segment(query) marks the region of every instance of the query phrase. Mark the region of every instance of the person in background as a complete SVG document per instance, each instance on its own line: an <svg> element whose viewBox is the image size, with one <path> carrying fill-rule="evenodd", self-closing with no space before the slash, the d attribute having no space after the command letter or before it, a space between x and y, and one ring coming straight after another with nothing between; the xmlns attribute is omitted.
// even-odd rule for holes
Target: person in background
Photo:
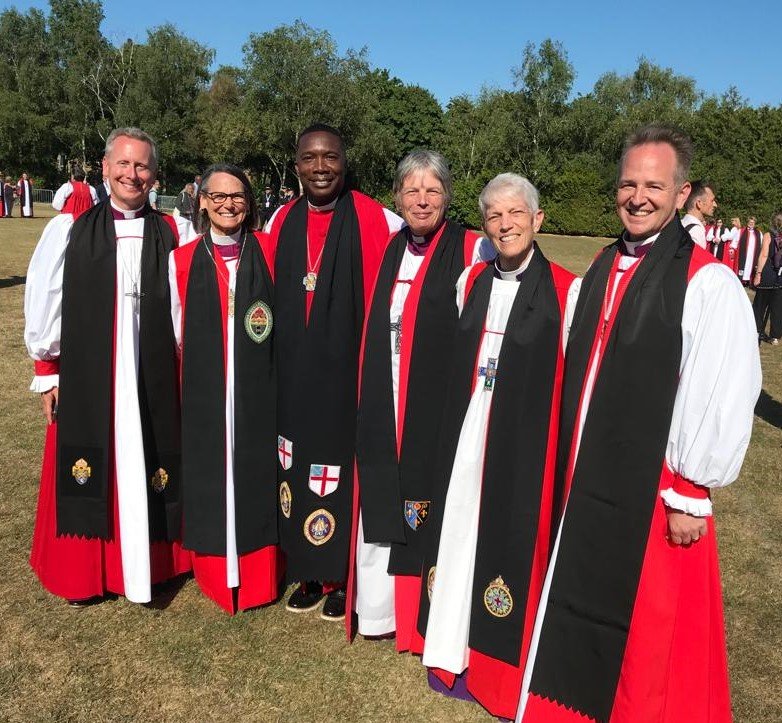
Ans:
<svg viewBox="0 0 782 723"><path fill-rule="evenodd" d="M81 168L77 168L73 172L69 181L62 185L55 194L52 201L52 207L60 212L72 214L76 218L99 202L95 189L85 182L86 174Z"/></svg>
<svg viewBox="0 0 782 723"><path fill-rule="evenodd" d="M771 218L771 229L763 235L757 266L752 285L755 289L755 297L753 303L753 309L760 341L766 341L777 346L782 335L782 212L778 212ZM770 332L766 336L765 329L767 317L770 317Z"/></svg>

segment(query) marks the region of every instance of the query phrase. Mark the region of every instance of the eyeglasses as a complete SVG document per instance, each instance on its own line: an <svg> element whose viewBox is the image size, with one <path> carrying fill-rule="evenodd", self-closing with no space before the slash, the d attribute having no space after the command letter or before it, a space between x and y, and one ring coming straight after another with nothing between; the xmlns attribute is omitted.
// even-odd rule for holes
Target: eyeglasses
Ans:
<svg viewBox="0 0 782 723"><path fill-rule="evenodd" d="M245 205L247 201L246 193L242 192L229 193L217 192L210 193L206 191L202 191L201 194L207 197L216 205L223 205L229 198L237 205Z"/></svg>

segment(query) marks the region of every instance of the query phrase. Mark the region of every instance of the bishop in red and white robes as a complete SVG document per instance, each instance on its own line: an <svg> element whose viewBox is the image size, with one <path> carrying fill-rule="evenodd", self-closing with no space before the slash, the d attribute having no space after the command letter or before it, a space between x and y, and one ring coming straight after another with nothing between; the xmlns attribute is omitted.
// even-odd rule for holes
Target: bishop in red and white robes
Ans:
<svg viewBox="0 0 782 723"><path fill-rule="evenodd" d="M77 180L71 177L71 180L62 185L55 193L52 203L52 207L56 210L62 213L71 214L76 218L89 209L98 203L97 193L94 188L82 180Z"/></svg>
<svg viewBox="0 0 782 723"><path fill-rule="evenodd" d="M534 628L517 720L526 723L602 722L631 723L728 722L731 718L720 581L710 491L736 480L750 439L754 404L762 384L756 333L747 297L731 271L693 243L675 215L658 233L632 241L622 238L602 251L585 276L570 333L562 403L557 479L568 495ZM669 536L668 515L678 512L707 519L705 534L690 544L677 544Z"/></svg>
<svg viewBox="0 0 782 723"><path fill-rule="evenodd" d="M181 354L182 399L183 507L183 545L192 552L194 577L203 592L229 613L260 606L276 599L283 569L277 545L276 420L276 378L274 348L274 252L268 234L240 230L227 236L211 230L195 242L171 252L169 264L173 324Z"/></svg>
<svg viewBox="0 0 782 723"><path fill-rule="evenodd" d="M364 339L357 437L357 466L360 485L360 519L357 488L354 509L354 540L351 547L353 583L349 595L358 617L358 632L371 637L396 633L396 649L422 653L424 643L416 630L421 572L425 547L423 532L429 515L433 489L434 465L440 430L440 420L445 399L458 315L455 300L455 284L465 267L496 254L488 240L445 219L428 237L415 237L408 226L393 237L386 252L376 282ZM348 616L348 634L352 633L352 616Z"/></svg>
<svg viewBox="0 0 782 723"><path fill-rule="evenodd" d="M33 218L33 211L32 184L28 176L25 172L17 182L16 189L17 198L19 198L20 212L22 218Z"/></svg>
<svg viewBox="0 0 782 723"><path fill-rule="evenodd" d="M113 591L141 604L151 600L151 585L190 570L189 556L180 546L179 414L175 344L170 315L167 254L191 233L190 224L153 212L146 206L130 212L102 203L75 220L71 214L58 215L47 224L29 265L25 298L25 342L36 367L31 392L45 392L59 386L58 420L48 426L30 563L46 590L70 600L83 600Z"/></svg>

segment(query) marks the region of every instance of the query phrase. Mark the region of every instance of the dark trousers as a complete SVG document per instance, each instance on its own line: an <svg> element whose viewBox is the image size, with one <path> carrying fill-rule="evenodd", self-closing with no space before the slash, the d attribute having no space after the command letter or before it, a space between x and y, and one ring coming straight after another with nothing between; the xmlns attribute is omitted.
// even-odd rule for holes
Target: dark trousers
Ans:
<svg viewBox="0 0 782 723"><path fill-rule="evenodd" d="M757 328L759 334L763 334L765 330L766 320L770 315L770 337L777 339L782 338L782 288L761 288L756 290L755 297L753 303L753 310Z"/></svg>

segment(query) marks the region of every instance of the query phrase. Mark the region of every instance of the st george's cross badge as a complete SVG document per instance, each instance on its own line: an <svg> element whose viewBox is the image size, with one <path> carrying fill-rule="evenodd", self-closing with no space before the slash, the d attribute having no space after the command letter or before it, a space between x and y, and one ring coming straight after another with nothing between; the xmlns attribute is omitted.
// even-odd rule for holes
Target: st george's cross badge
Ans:
<svg viewBox="0 0 782 723"><path fill-rule="evenodd" d="M334 492L338 488L340 472L340 466L330 465L322 465L314 464L310 466L310 470L308 486L318 496L323 497Z"/></svg>
<svg viewBox="0 0 782 723"><path fill-rule="evenodd" d="M289 470L292 465L292 460L293 442L282 436L278 436L278 458L281 465L284 470Z"/></svg>

